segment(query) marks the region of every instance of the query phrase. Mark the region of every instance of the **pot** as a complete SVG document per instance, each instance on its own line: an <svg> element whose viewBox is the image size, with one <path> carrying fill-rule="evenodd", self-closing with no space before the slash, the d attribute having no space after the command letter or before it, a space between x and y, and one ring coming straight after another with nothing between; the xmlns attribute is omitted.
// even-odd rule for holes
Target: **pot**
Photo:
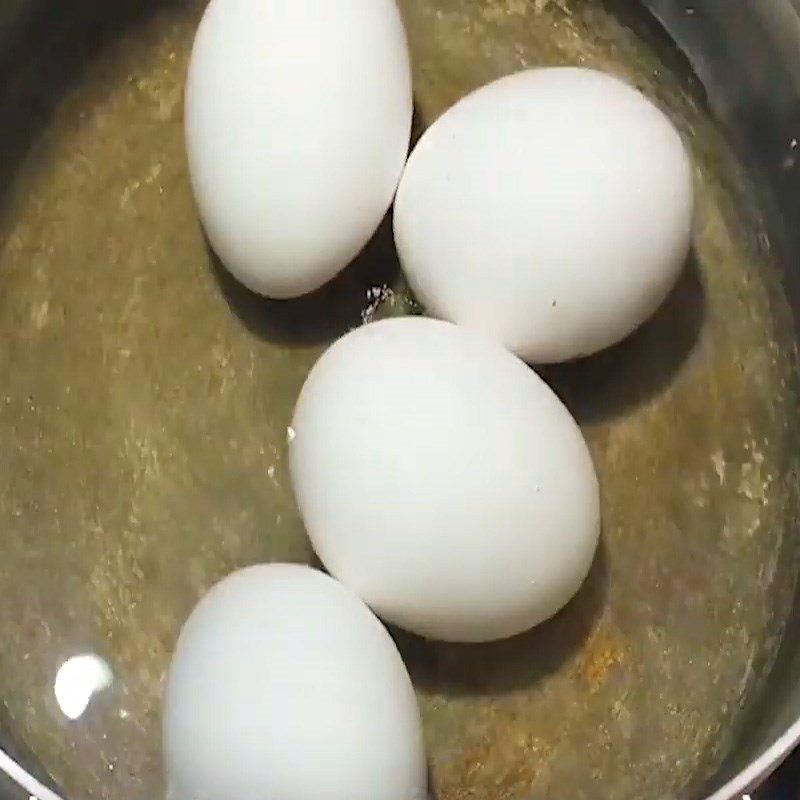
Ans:
<svg viewBox="0 0 800 800"><path fill-rule="evenodd" d="M596 564L579 596L555 619L516 639L480 646L443 645L393 631L418 691L431 759L432 788L440 800L558 798L732 800L756 788L800 741L800 658L797 602L800 423L795 316L800 310L798 171L800 131L800 8L788 0L698 0L398 0L410 35L419 132L464 93L500 75L532 65L578 64L606 69L636 84L670 114L693 152L698 185L698 222L693 251L679 284L654 318L628 340L596 357L542 371L584 428L601 476L604 529ZM148 800L163 793L159 746L160 686L178 630L196 601L211 584L238 566L266 560L313 561L289 488L284 437L295 397L310 367L327 344L362 321L415 310L399 272L388 220L353 266L320 292L298 301L272 303L236 285L209 249L194 212L182 146L182 88L188 54L204 0L11 1L0 9L0 332L0 628L1 766L18 780L0 784L0 797L50 796ZM100 675L94 695L79 681Z"/></svg>

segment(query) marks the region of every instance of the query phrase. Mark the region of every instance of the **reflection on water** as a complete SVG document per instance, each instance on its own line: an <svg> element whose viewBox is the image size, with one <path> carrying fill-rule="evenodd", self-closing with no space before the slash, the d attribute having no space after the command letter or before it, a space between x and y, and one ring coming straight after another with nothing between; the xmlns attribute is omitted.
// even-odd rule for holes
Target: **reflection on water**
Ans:
<svg viewBox="0 0 800 800"><path fill-rule="evenodd" d="M105 660L94 654L84 654L68 658L57 671L53 689L59 708L69 720L78 720L86 711L94 695L110 687L113 682L113 672ZM28 793L30 800L62 800L59 796L32 776L7 754L0 749L0 772L4 773Z"/></svg>
<svg viewBox="0 0 800 800"><path fill-rule="evenodd" d="M88 654L71 657L61 666L57 673L54 688L55 697L61 710L68 719L77 720L85 713L92 698L95 694L111 686L113 679L113 674L107 663L97 655Z"/></svg>

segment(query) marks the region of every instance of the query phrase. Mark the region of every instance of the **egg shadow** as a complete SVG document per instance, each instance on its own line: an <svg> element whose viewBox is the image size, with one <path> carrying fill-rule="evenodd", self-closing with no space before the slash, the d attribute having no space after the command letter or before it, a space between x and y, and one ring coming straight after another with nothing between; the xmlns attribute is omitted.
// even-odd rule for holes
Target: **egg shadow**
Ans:
<svg viewBox="0 0 800 800"><path fill-rule="evenodd" d="M327 568L317 554L312 545L310 540L306 535L307 552L305 562L306 565L329 576L331 575Z"/></svg>
<svg viewBox="0 0 800 800"><path fill-rule="evenodd" d="M400 271L399 259L394 244L391 211L384 218L372 238L358 256L334 278L316 291L295 299L277 300L264 297L251 291L233 277L206 239L211 267L222 294L231 310L253 334L264 340L289 346L308 346L330 342L363 322L362 316L369 303L367 291L373 287L392 286L397 279Z"/></svg>
<svg viewBox="0 0 800 800"><path fill-rule="evenodd" d="M409 157L415 148L429 126L424 119L419 106L415 101L413 109L411 133L410 138Z"/></svg>
<svg viewBox="0 0 800 800"><path fill-rule="evenodd" d="M429 761L427 771L428 789L427 800L439 800L439 794L436 787L433 768L432 764Z"/></svg>
<svg viewBox="0 0 800 800"><path fill-rule="evenodd" d="M557 393L581 424L596 424L614 419L645 403L665 390L692 355L700 349L707 315L707 298L696 254L692 249L679 279L672 291L653 316L622 342L592 356L561 364L536 367L537 371Z"/></svg>
<svg viewBox="0 0 800 800"><path fill-rule="evenodd" d="M553 618L516 637L494 642L475 644L446 643L424 639L397 628L390 629L415 685L420 690L443 694L451 697L497 695L533 686L549 675L553 674L581 648L606 607L608 592L608 569L606 548L602 536L588 577L573 600Z"/></svg>

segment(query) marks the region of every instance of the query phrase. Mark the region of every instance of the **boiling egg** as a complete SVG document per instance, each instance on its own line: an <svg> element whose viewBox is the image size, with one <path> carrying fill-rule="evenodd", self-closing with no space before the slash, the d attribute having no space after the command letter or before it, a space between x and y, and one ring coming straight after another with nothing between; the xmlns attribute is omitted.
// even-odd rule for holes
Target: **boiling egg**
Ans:
<svg viewBox="0 0 800 800"><path fill-rule="evenodd" d="M199 213L212 246L231 273L253 291L275 298L291 298L317 289L345 267L367 243L391 204L408 151L412 113L411 79L405 30L394 0L211 0L200 24L192 50L186 88L185 131L190 175Z"/></svg>
<svg viewBox="0 0 800 800"><path fill-rule="evenodd" d="M397 194L394 219L396 242L405 274L418 297L431 314L482 331L527 360L544 364L589 355L626 337L655 311L676 283L690 248L694 204L692 165L680 136L668 117L637 90L604 73L579 67L526 70L491 83L460 100L427 130L410 157Z"/></svg>
<svg viewBox="0 0 800 800"><path fill-rule="evenodd" d="M199 603L181 631L166 682L163 715L163 745L169 800L229 800L233 798L263 798L267 800L426 800L426 767L418 708L410 679L392 639L377 619L351 591L319 571L298 565L268 564L237 571L214 587Z"/></svg>
<svg viewBox="0 0 800 800"><path fill-rule="evenodd" d="M293 417L290 464L294 492L312 544L328 570L357 593L381 618L431 639L478 642L515 635L557 613L577 591L589 571L598 542L600 523L598 482L585 440L567 409L532 369L489 338L445 322L417 316L380 321L358 328L334 344L314 366L300 394Z"/></svg>

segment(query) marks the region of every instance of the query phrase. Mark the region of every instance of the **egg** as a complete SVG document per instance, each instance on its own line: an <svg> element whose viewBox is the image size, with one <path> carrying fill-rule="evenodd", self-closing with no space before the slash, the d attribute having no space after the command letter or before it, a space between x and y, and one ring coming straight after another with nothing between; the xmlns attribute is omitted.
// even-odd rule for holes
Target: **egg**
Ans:
<svg viewBox="0 0 800 800"><path fill-rule="evenodd" d="M694 205L692 164L679 134L667 116L637 90L607 74L582 68L548 68L529 70L503 78L476 91L456 103L427 130L410 157L397 193L394 220L396 242L405 274L417 297L432 315L481 331L532 363L558 362L589 355L623 339L654 313L676 283L690 249Z"/></svg>
<svg viewBox="0 0 800 800"><path fill-rule="evenodd" d="M225 578L202 599L182 628L166 681L163 714L163 748L169 800L224 800L254 798L266 800L426 800L427 775L418 707L410 679L391 637L369 609L348 589L317 570L298 565L272 564L249 567Z"/></svg>
<svg viewBox="0 0 800 800"><path fill-rule="evenodd" d="M600 520L598 483L586 441L567 409L531 368L485 336L441 321L416 316L375 322L354 330L329 348L312 369L295 406L289 450L291 476L296 499L314 549L332 575L353 589L382 618L429 639L478 642L513 636L552 616L572 598L587 575L598 543Z"/></svg>
<svg viewBox="0 0 800 800"><path fill-rule="evenodd" d="M254 292L283 300L316 290L345 267L367 243L390 206L408 153L412 113L411 79L405 31L395 0L211 0L201 21L192 49L186 87L185 132L190 176L199 213L212 247L231 273Z"/></svg>

